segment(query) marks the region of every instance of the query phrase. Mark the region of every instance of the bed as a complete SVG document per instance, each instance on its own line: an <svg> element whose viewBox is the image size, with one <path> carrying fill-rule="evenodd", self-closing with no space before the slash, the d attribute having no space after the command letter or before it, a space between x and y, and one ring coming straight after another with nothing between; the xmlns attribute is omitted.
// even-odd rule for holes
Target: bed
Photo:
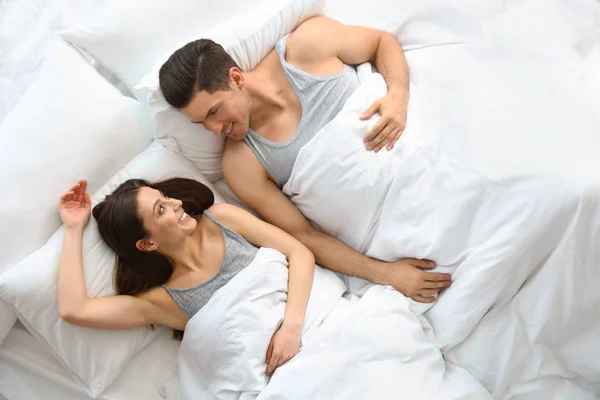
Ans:
<svg viewBox="0 0 600 400"><path fill-rule="evenodd" d="M17 323L0 348L0 385L3 395L8 399L51 399L80 400L89 398L85 391L76 383L64 368L25 328L22 324ZM176 372L178 343L172 340L170 334L166 333L141 352L129 365L112 387L98 398L105 400L123 400L135 398L142 398L150 400L161 400L162 387Z"/></svg>
<svg viewBox="0 0 600 400"><path fill-rule="evenodd" d="M185 391L202 390L189 383L201 368L184 356L192 351L207 352L216 339L203 347L184 342L185 355L178 358L180 343L172 340L168 330L142 330L117 336L86 336L56 321L52 282L60 232L53 201L66 182L85 173L96 202L123 178L147 174L150 180L161 174L183 174L206 182L222 201L242 205L225 184L219 165L224 143L209 135L198 135L197 128L167 107L157 92L156 69L176 45L203 34L216 39L232 52L245 70L253 67L272 46L273 41L308 17L322 13L344 22L385 29L400 38L407 53L415 93L409 114L424 122L407 126L406 151L426 144L431 158L441 152L428 143L443 142L443 151L463 163L447 180L461 190L483 177L497 183L528 175L534 188L548 175L559 174L567 186L589 190L582 200L592 211L598 199L597 147L600 141L600 7L594 0L542 1L421 1L314 0L197 2L182 0L169 8L157 1L127 3L104 1L38 3L13 1L0 4L1 75L0 136L12 150L33 144L27 158L10 149L0 154L1 170L22 171L3 185L19 193L25 178L31 187L18 203L0 199L1 218L14 226L36 224L36 231L1 231L10 240L0 255L0 394L8 400L32 399L185 399L178 370L187 373ZM594 357L600 347L600 319L594 309L599 300L589 283L599 277L598 252L588 251L600 238L595 230L597 215L589 211L587 220L564 219L534 233L562 251L561 256L574 251L561 235L575 226L591 247L582 247L588 262L580 277L562 273L559 258L550 269L538 269L538 263L504 276L488 269L489 291L449 292L443 305L430 311L407 301L402 309L415 330L450 327L422 347L436 360L436 374L458 375L459 386L472 388L451 396L457 399L559 399L592 400L600 395L600 371ZM110 293L110 256L91 233L86 257L99 266L85 270L93 282L88 289L97 295ZM266 389L264 398L285 398L296 379L306 379L306 388L325 375L294 374L295 365L309 365L312 372L320 367L318 358L295 363ZM580 342L558 337L566 354L561 358L545 345L558 342L543 326L555 315L568 322L571 311L577 325ZM382 250L394 238L351 234L343 237L351 246L384 259L404 255ZM444 251L456 241L413 241L409 256L426 257L428 246L437 248L448 269L457 266L467 256ZM368 288L362 281L345 282L356 292L332 306L331 323L335 328ZM74 140L92 143L69 168L41 170L65 155L59 149ZM308 216L320 220L310 203L323 201L303 197L302 187L309 187L299 170L286 189ZM539 259L527 252L539 245L527 243L528 221L523 217L514 233L524 247L508 248L515 256L516 263ZM568 287L560 303L549 291L540 296L544 304L537 304L532 293L548 287ZM64 91L79 101L59 99L60 86L45 90L57 75L69 82ZM525 210L542 221L532 196L515 205L514 213ZM362 66L364 81L372 81L373 95L384 89L368 66ZM513 97L501 80L522 83L524 97ZM55 107L28 122L27 110L43 108L56 99ZM478 294L491 297L471 309L463 300ZM67 58L94 66L69 69L57 61ZM322 220L324 229L345 236L344 227ZM510 56L484 48L487 42L500 43ZM67 344L81 336L86 345L73 351ZM552 135L543 151L535 151L546 133ZM374 329L370 333L392 343L394 338ZM578 287L587 299L575 308ZM547 320L523 322L537 312ZM77 353L94 352L93 343L104 345L88 358ZM511 118L530 125L512 129ZM456 142L436 136L440 131L457 138ZM267 381L259 375L255 383L263 389ZM510 116L503 115L502 101L509 105ZM256 393L242 392L242 398L257 398ZM499 96L496 102L485 99L492 93ZM10 330L2 342L4 322ZM390 391L373 395L394 398ZM117 130L131 132L127 141ZM88 102L94 113L77 104ZM516 143L524 150L512 156ZM562 334L558 318L552 327ZM461 174L471 168L478 176ZM563 131L570 141L561 145ZM427 167L414 162L415 171ZM560 85L547 84L554 76ZM565 194L555 188L555 199ZM374 375L382 370L364 368ZM349 340L357 348L364 342ZM257 34L258 23L266 27ZM457 276L470 276L460 269ZM386 292L374 296L395 296Z"/></svg>

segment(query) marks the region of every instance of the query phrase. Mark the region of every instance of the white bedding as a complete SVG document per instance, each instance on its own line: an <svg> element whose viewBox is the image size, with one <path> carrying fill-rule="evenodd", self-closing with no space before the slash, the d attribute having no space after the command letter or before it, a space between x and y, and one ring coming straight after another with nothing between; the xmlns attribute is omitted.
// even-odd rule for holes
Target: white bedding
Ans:
<svg viewBox="0 0 600 400"><path fill-rule="evenodd" d="M343 297L345 286L336 274L317 267L304 325L300 353L276 371L269 380L265 375L265 356L270 339L282 320L285 310L288 278L286 257L274 250L262 248L254 261L217 292L205 307L188 322L179 355L179 387L181 399L325 399L329 400L414 398L429 399L472 399L483 400L491 397L476 380L461 368L445 364L440 352L429 339L418 317L411 313L406 299L394 289L378 286L369 289L360 300L354 296Z"/></svg>
<svg viewBox="0 0 600 400"><path fill-rule="evenodd" d="M411 99L406 130L393 152L366 153L361 140L374 121L362 122L357 118L372 100L386 93L383 80L376 75L353 95L342 112L300 151L291 177L283 189L302 212L324 230L370 256L389 261L408 256L436 260L442 269L453 271L453 284L426 314L447 360L465 367L498 399L592 399L600 394L600 314L600 298L596 283L600 280L600 206L600 120L594 106L598 92L591 93L590 63L599 68L600 37L594 29L600 16L599 5L584 1L565 3L531 1L498 14L481 27L483 35L463 44L416 49L407 53L411 76ZM362 282L350 278L353 289L362 289ZM424 306L412 303L414 313L422 313ZM537 31L538 22L550 30Z"/></svg>
<svg viewBox="0 0 600 400"><path fill-rule="evenodd" d="M68 371L18 322L0 347L0 385L1 391L7 400L85 400L90 399L83 388L75 381ZM164 400L159 392L163 383L176 373L179 342L171 340L171 333L167 332L137 355L120 376L98 399L103 400L129 400L133 399Z"/></svg>
<svg viewBox="0 0 600 400"><path fill-rule="evenodd" d="M593 0L542 0L476 2L464 0L436 9L434 1L402 2L394 0L331 0L328 14L345 21L389 29L404 40L411 69L412 100L407 130L396 152L427 150L424 157L403 172L424 168L430 177L444 170L429 170L443 152L447 167L476 173L448 175L455 187L436 186L458 195L456 203L419 191L406 202L396 199L378 209L393 216L367 237L378 244L370 251L390 260L402 255L442 259L449 268L456 269L454 286L427 315L436 328L437 340L445 349L447 380L467 383L466 388L475 392L477 386L457 363L466 368L498 399L591 399L600 395L600 374L598 368L598 294L592 284L599 281L597 242L597 210L598 166L596 158L600 128L600 5ZM334 367L348 360L354 367L378 351L361 352L365 347L353 340L359 337L379 338L388 345L399 339L380 329L379 320L389 313L405 320L398 328L403 335L414 335L436 362L430 379L440 378L442 369L436 354L425 342L415 321L428 322L409 316L405 303L382 302L380 307L390 307L386 315L371 313L374 304L388 298L401 299L400 295L377 288L360 302L356 297L340 298L328 315L328 323L318 327L326 334L349 339L342 343L357 352L326 350L327 360L309 350L333 343L328 339L306 342L301 356L275 374L263 396L287 393L290 387L311 390L320 378L324 390L330 389L341 395L348 386L346 371ZM93 13L104 2L61 0L52 2L15 0L0 3L0 122L19 99L39 67L49 36L81 16ZM0 392L8 399L86 399L86 395L51 356L18 324L0 348ZM514 229L502 244L486 240L478 250L484 261L468 273L464 261L472 252L456 255L461 240L472 240L471 226L462 231L447 219L447 236L430 234L443 231L434 217L444 210L458 221L460 203L466 213L465 198L476 199L473 210L480 210L481 181L496 189L517 184L530 193L521 203L510 197L513 215L495 213L507 204L493 205L498 198L481 197L491 209L475 216L487 218L490 239L503 228ZM169 338L152 344L129 365L122 377L103 394L101 399L120 400L135 398L161 399L156 389L174 373L175 356ZM391 388L394 398L402 391L383 374L376 376L360 374L350 384L382 382L382 386L369 386L373 392ZM416 212L401 222L416 221L405 232L393 223L410 209L396 207L400 202ZM364 325L342 324L350 315L361 316L357 321L371 321L373 329L365 336ZM557 245L541 266L529 262ZM378 154L363 166L377 166L381 159L392 155ZM514 261L497 258L518 246ZM188 377L182 377L187 388L202 384ZM416 350L402 342L395 350L408 352ZM546 205L565 217L553 220ZM412 182L415 189L432 183L423 180ZM511 263L511 269L500 271L493 265ZM383 351L388 362L400 354ZM580 255L584 258L570 264L572 254ZM324 204L335 203L335 197L326 196ZM363 203L355 217L369 210ZM364 371L379 371L377 365L369 365ZM479 25L467 17L477 14ZM416 359L416 365L424 366L425 359ZM364 250L368 249L368 241L360 240ZM469 7L457 13L457 5ZM466 314L465 322L455 318ZM467 340L454 346L462 336ZM536 237L542 244L531 244ZM527 235L533 230L541 236ZM319 398L320 392L307 397Z"/></svg>
<svg viewBox="0 0 600 400"><path fill-rule="evenodd" d="M55 0L51 1L37 0L11 0L0 2L0 94L0 123L18 102L34 78L44 58L51 40L56 32L74 24L82 18L93 14L104 4L106 0Z"/></svg>

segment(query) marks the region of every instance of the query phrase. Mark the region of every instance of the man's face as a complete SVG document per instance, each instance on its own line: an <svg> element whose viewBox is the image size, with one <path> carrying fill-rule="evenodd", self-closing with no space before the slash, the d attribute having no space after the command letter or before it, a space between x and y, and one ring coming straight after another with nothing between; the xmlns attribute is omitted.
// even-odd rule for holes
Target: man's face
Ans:
<svg viewBox="0 0 600 400"><path fill-rule="evenodd" d="M200 91L195 94L189 104L181 110L193 123L202 123L206 129L217 135L224 135L234 140L242 140L246 135L249 128L249 110L248 101L244 93L236 85L231 84L231 90L225 91L217 91L211 94L205 91Z"/></svg>

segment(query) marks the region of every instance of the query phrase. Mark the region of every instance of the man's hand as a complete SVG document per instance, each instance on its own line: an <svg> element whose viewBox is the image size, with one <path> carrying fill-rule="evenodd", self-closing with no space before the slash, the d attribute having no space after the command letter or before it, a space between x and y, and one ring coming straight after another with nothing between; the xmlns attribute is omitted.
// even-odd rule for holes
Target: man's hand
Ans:
<svg viewBox="0 0 600 400"><path fill-rule="evenodd" d="M451 285L451 275L443 273L434 273L421 270L435 268L435 263L431 261L408 258L387 265L388 269L386 279L386 284L391 286L406 296L416 301L424 303L431 303L436 301L435 295Z"/></svg>
<svg viewBox="0 0 600 400"><path fill-rule="evenodd" d="M398 90L400 91L390 92L386 96L376 100L372 104L360 117L361 120L369 120L375 113L379 113L382 117L378 121L364 138L367 150L373 150L377 152L385 146L388 151L391 150L405 129L407 117L407 110L409 98L408 90Z"/></svg>

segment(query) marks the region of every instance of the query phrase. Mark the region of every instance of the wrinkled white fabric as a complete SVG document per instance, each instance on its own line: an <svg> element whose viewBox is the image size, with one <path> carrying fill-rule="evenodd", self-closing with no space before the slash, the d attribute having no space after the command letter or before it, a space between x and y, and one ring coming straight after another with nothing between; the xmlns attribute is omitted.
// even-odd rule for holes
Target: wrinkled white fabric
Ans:
<svg viewBox="0 0 600 400"><path fill-rule="evenodd" d="M343 296L345 285L335 273L317 267L303 330L301 352L277 370L269 380L265 375L265 356L270 339L282 320L285 311L288 275L285 257L272 249L261 249L253 262L216 293L206 306L188 322L179 355L179 391L181 399L321 399L325 400L418 398L425 399L486 399L491 397L476 380L461 368L445 364L441 353L427 336L419 319L410 310L405 297L390 288L376 286L368 290L363 297Z"/></svg>
<svg viewBox="0 0 600 400"><path fill-rule="evenodd" d="M358 116L386 90L384 80L376 74L349 99L341 113L301 150L284 192L313 223L368 256L390 261L405 257L429 258L439 263L438 270L453 272L453 285L441 295L437 303L425 313L448 360L468 369L495 397L505 399L536 398L592 399L599 394L600 370L600 314L600 295L596 285L600 278L600 137L600 128L590 64L600 67L597 57L599 39L591 29L598 9L593 3L577 2L578 8L532 1L498 15L482 27L486 36L469 43L423 48L406 53L411 72L411 94L407 128L393 151L366 152L362 139L377 118L364 122ZM541 46L530 23L540 17L558 27L548 34L553 47ZM365 283L350 277L351 287L359 294L365 291ZM413 302L410 307L418 315L428 308Z"/></svg>

